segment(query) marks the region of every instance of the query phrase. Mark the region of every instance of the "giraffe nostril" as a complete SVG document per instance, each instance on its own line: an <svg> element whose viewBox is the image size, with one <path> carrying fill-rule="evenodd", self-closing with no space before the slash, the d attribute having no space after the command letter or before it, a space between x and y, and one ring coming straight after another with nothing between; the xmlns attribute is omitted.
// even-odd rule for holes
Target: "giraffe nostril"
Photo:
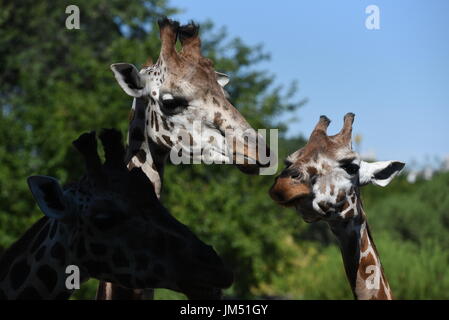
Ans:
<svg viewBox="0 0 449 320"><path fill-rule="evenodd" d="M283 197L281 192L277 191L271 191L270 194L273 199L273 200L282 202L283 201Z"/></svg>
<svg viewBox="0 0 449 320"><path fill-rule="evenodd" d="M328 212L331 206L329 203L325 202L319 202L318 205L321 210L326 213Z"/></svg>

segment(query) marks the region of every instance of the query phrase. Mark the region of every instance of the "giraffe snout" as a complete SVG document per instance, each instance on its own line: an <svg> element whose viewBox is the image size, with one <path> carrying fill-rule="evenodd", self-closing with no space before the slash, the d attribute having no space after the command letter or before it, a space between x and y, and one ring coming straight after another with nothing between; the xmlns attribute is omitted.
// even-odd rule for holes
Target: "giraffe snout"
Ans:
<svg viewBox="0 0 449 320"><path fill-rule="evenodd" d="M276 178L274 185L270 189L269 193L272 199L276 202L282 205L289 206L294 206L294 201L302 197L310 195L311 191L309 185L299 182L296 174L294 175L281 174L280 176Z"/></svg>

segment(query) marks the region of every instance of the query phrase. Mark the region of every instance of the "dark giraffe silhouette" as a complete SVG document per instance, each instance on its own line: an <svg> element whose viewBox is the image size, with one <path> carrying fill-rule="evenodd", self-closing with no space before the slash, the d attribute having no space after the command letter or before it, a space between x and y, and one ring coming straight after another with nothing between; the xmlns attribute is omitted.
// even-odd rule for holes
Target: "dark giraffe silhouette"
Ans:
<svg viewBox="0 0 449 320"><path fill-rule="evenodd" d="M106 161L102 164L98 154L95 132L82 134L73 144L85 159L87 173L81 180L62 189L55 178L44 176L33 176L28 179L29 186L40 208L45 215L2 255L0 262L0 299L57 299L68 298L74 291L66 288L66 266L71 265L79 266L81 282L91 277L105 281L111 281L125 288L166 288L185 293L189 298L220 297L221 289L232 285L232 275L212 248L201 241L184 225L177 221L160 203L149 180L139 167L129 171L124 164L125 151L121 141L121 134L115 129L102 130L100 137L104 148Z"/></svg>

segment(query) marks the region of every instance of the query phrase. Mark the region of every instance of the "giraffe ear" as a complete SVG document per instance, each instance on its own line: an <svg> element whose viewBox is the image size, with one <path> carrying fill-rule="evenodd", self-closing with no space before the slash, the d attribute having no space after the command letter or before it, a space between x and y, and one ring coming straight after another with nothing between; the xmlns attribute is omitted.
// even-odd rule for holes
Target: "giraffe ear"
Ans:
<svg viewBox="0 0 449 320"><path fill-rule="evenodd" d="M126 63L117 63L111 65L111 70L113 71L114 75L122 89L129 95L136 98L140 97L144 95L145 82L142 76L134 65Z"/></svg>
<svg viewBox="0 0 449 320"><path fill-rule="evenodd" d="M68 214L67 206L64 198L62 189L56 179L51 177L45 176L30 176L27 180L30 189L39 207L46 216L59 220L65 219Z"/></svg>
<svg viewBox="0 0 449 320"><path fill-rule="evenodd" d="M404 167L405 163L397 161L383 161L370 163L363 161L361 161L359 172L359 181L361 186L366 185L370 183L380 186L384 187L390 183L394 177L398 175Z"/></svg>
<svg viewBox="0 0 449 320"><path fill-rule="evenodd" d="M229 76L223 73L217 72L216 71L217 81L221 87L225 87L229 82L230 80Z"/></svg>

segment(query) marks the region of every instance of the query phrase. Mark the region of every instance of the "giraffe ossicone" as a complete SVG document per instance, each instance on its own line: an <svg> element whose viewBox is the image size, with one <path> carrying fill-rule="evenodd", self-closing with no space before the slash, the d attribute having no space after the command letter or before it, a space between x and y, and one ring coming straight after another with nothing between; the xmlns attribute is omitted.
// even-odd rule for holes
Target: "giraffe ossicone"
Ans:
<svg viewBox="0 0 449 320"><path fill-rule="evenodd" d="M332 136L327 136L327 131L330 121L326 116L321 116L306 145L286 158L286 167L276 179L269 192L272 199L283 206L292 207L309 223L321 220L326 221L337 238L341 249L346 272L352 290L356 299L392 299L392 294L369 229L361 198L360 187L369 184L385 186L402 170L405 164L399 161L383 161L371 163L361 160L359 155L352 150L352 126L355 116L352 112L344 116L344 125L340 132Z"/></svg>
<svg viewBox="0 0 449 320"><path fill-rule="evenodd" d="M79 266L81 282L93 277L100 280L113 282L125 288L167 288L184 293L191 298L220 298L222 288L230 286L233 280L232 272L227 268L211 246L206 245L191 232L188 227L176 220L161 204L154 191L152 184L139 167L128 171L124 163L125 151L119 131L108 129L99 134L106 154L104 164L98 155L95 132L84 133L73 144L85 159L87 174L79 181L62 188L55 178L44 176L33 176L28 179L31 192L45 215L5 252L0 261L0 299L53 299L68 298L74 291L66 287L66 266Z"/></svg>

